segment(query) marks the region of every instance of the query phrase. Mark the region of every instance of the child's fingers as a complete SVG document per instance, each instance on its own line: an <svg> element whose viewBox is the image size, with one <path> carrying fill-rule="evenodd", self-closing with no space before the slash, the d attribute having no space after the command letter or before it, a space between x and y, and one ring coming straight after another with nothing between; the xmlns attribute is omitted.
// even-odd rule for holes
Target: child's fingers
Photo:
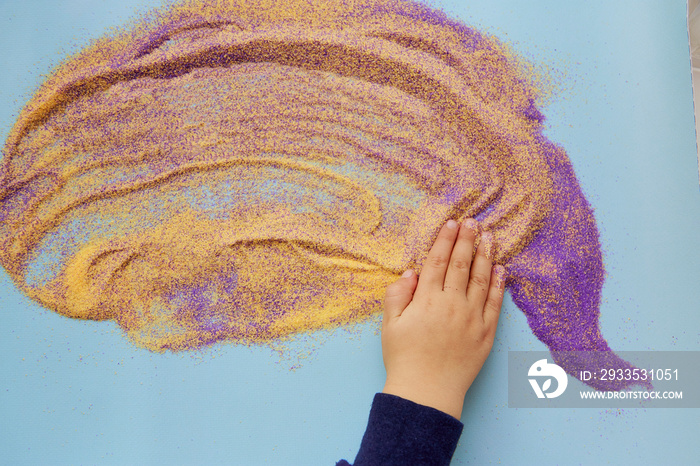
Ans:
<svg viewBox="0 0 700 466"><path fill-rule="evenodd" d="M491 254L492 242L492 234L489 232L483 232L472 264L469 281L466 292L468 302L475 305L478 309L482 310L488 294L491 277L492 262L489 256Z"/></svg>
<svg viewBox="0 0 700 466"><path fill-rule="evenodd" d="M420 275L417 291L418 293L429 292L432 290L438 290L442 292L447 268L455 241L457 237L459 229L459 224L453 220L449 220L441 229L432 247L429 252Z"/></svg>
<svg viewBox="0 0 700 466"><path fill-rule="evenodd" d="M398 280L387 287L384 302L384 319L400 316L412 300L417 281L417 276L415 272L409 269Z"/></svg>
<svg viewBox="0 0 700 466"><path fill-rule="evenodd" d="M469 278L478 226L477 222L472 219L467 219L459 230L457 240L452 250L449 265L446 272L443 289L446 291L455 291L463 296L466 296L467 285Z"/></svg>
<svg viewBox="0 0 700 466"><path fill-rule="evenodd" d="M495 332L498 323L504 295L505 283L505 268L501 265L493 266L491 280L488 293L484 307L484 322L487 328L494 332Z"/></svg>

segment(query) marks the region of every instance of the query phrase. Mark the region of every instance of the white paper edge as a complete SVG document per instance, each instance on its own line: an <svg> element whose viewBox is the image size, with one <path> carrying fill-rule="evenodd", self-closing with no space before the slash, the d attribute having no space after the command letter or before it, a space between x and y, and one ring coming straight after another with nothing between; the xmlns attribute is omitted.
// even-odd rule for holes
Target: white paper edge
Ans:
<svg viewBox="0 0 700 466"><path fill-rule="evenodd" d="M700 145L697 138L700 134L700 118L698 118L698 114L700 107L700 0L688 0L687 4L688 10L687 18L690 56L694 108L696 135L696 146L698 161L698 165L699 183L700 181Z"/></svg>

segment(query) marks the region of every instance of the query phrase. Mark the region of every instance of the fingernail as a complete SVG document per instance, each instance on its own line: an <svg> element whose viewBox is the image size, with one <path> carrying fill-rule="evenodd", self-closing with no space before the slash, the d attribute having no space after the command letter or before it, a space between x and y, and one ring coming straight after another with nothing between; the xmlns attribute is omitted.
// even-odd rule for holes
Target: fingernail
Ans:
<svg viewBox="0 0 700 466"><path fill-rule="evenodd" d="M408 269L402 274L402 278L408 278L412 276L414 272L412 269Z"/></svg>
<svg viewBox="0 0 700 466"><path fill-rule="evenodd" d="M481 234L481 244L483 244L485 256L490 259L493 259L493 236L490 231L486 231Z"/></svg>
<svg viewBox="0 0 700 466"><path fill-rule="evenodd" d="M496 279L496 284L497 288L502 289L505 287L505 267L501 265L496 265L494 268L494 272Z"/></svg>
<svg viewBox="0 0 700 466"><path fill-rule="evenodd" d="M455 221L451 219L446 224L449 229L453 229L453 230L458 228L459 224Z"/></svg>
<svg viewBox="0 0 700 466"><path fill-rule="evenodd" d="M471 218L467 218L463 223L464 226L469 229L474 233L478 233L478 223L475 219Z"/></svg>

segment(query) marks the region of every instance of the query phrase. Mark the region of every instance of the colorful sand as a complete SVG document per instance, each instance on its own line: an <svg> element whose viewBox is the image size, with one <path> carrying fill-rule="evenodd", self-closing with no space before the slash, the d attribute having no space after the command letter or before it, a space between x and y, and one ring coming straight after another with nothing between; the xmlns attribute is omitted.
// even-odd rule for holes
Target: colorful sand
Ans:
<svg viewBox="0 0 700 466"><path fill-rule="evenodd" d="M5 145L0 174L0 261L27 295L63 315L85 319L114 319L136 344L155 351L196 348L223 340L245 344L269 343L303 332L358 322L379 311L384 288L410 266L419 269L438 229L448 219L474 217L495 234L495 260L507 266L508 288L536 336L554 351L602 351L600 361L560 360L570 373L603 362L606 367L631 367L612 354L597 325L604 272L594 216L579 187L566 153L542 136L542 116L534 105L536 94L498 42L419 4L394 0L331 1L218 1L192 0L160 12L116 36L105 38L61 65L26 106Z"/></svg>

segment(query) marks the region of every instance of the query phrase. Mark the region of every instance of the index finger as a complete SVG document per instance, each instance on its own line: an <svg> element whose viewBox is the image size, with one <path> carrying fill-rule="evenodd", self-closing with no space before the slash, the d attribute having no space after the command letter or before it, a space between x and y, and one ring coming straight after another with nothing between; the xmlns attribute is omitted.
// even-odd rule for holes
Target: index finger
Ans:
<svg viewBox="0 0 700 466"><path fill-rule="evenodd" d="M459 224L453 220L449 220L441 229L432 247L429 252L420 275L416 291L417 294L436 289L442 292L446 273L452 252L459 230Z"/></svg>

